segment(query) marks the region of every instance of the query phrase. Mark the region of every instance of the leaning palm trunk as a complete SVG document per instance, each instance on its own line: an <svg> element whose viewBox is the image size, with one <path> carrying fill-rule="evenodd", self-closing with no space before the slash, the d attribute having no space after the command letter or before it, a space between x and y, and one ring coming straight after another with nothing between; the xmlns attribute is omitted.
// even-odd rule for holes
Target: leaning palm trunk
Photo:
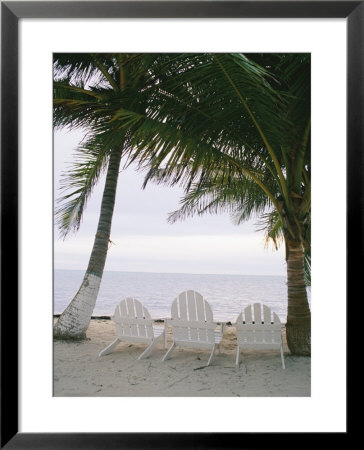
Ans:
<svg viewBox="0 0 364 450"><path fill-rule="evenodd" d="M105 264L107 253L109 246L111 225L115 201L116 190L121 156L121 149L114 149L111 153L102 201L99 221L92 251L86 272L80 288L71 302L60 317L54 327L54 338L63 339L85 339L86 333L97 298Z"/></svg>
<svg viewBox="0 0 364 450"><path fill-rule="evenodd" d="M310 355L311 349L311 318L306 289L304 267L304 249L301 240L292 240L285 238L286 248L287 276L288 298L288 309L286 329L287 344L292 354L306 356Z"/></svg>

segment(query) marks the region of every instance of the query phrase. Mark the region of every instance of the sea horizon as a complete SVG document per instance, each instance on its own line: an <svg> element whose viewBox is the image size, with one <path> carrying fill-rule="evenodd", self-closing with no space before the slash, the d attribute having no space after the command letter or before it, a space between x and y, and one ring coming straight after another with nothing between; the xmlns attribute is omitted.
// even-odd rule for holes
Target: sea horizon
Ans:
<svg viewBox="0 0 364 450"><path fill-rule="evenodd" d="M218 276L220 275L225 276L223 275L234 276L245 276L278 277L286 277L286 275L261 274L250 274L228 273L212 273L208 272L204 273L198 272L170 272L162 271L164 272L158 271L136 271L114 270L109 269L102 272L104 273L108 272L125 273L141 273L160 274L164 274L197 275L214 275ZM74 269L66 268L68 269L58 268L53 268L54 271L78 271L76 272L82 271L86 274L86 269Z"/></svg>
<svg viewBox="0 0 364 450"><path fill-rule="evenodd" d="M155 272L130 272L108 270L104 272L97 301L92 316L112 316L116 307L123 298L130 297L137 298L149 311L153 318L158 319L170 316L170 307L173 300L181 292L191 289L200 293L209 303L212 308L216 320L234 321L243 308L251 303L259 302L264 303L277 313L282 322L286 322L287 306L287 294L286 277L279 275L254 275L220 274L177 273ZM79 288L83 278L85 271L74 269L54 269L54 291L53 314L61 314L68 305ZM308 295L310 298L310 292L308 288Z"/></svg>

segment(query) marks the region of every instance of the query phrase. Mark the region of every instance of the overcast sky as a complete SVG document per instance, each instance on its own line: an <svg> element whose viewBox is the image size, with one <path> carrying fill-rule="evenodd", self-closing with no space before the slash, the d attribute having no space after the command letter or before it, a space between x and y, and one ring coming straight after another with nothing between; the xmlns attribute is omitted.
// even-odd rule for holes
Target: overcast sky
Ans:
<svg viewBox="0 0 364 450"><path fill-rule="evenodd" d="M112 245L108 253L105 270L141 272L206 273L215 274L270 275L285 275L284 245L277 251L264 247L264 233L255 231L256 219L239 226L233 225L228 214L197 216L171 225L167 221L168 213L177 209L182 190L177 187L158 186L151 184L142 190L143 175L130 168L120 172L111 235ZM59 232L55 228L54 239L54 269L86 269L96 230L105 178L103 177L95 188L86 208L80 230L75 234L70 235L64 240L59 237ZM59 181L61 173L66 170L73 157L74 151L84 134L79 131L55 131L54 140L54 194L56 199L60 196Z"/></svg>

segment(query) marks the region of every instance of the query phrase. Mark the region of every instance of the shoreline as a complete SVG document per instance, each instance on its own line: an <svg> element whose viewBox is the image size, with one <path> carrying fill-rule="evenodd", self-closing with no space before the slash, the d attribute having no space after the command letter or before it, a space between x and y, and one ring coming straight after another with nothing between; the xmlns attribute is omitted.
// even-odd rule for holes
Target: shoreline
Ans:
<svg viewBox="0 0 364 450"><path fill-rule="evenodd" d="M91 320L112 320L112 317L110 316L106 316L100 315L102 316L91 316ZM164 322L165 319L159 318L155 318L157 319L153 319L155 324L156 322L157 324L161 323L165 323ZM233 326L232 322L230 321L225 321L227 322L223 322L225 325L225 326L229 327ZM62 314L53 314L53 319L58 319L61 315ZM286 323L281 321L281 322L283 329L285 329ZM219 321L217 321L218 324L222 323L220 321Z"/></svg>
<svg viewBox="0 0 364 450"><path fill-rule="evenodd" d="M91 320L112 320L112 317L110 316L91 316ZM155 318L157 319L153 319L154 323L161 324L159 323L164 323L164 320L166 319L159 318ZM56 319L60 317L62 315L60 314L53 314L53 319ZM224 322L227 327L232 326L231 320L226 322ZM222 323L218 321L217 321L218 324Z"/></svg>

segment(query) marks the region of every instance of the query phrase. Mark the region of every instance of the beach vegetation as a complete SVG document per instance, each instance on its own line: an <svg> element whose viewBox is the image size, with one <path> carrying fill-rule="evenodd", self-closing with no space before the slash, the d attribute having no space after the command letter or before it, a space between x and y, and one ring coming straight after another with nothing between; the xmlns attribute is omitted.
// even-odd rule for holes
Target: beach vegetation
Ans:
<svg viewBox="0 0 364 450"><path fill-rule="evenodd" d="M153 55L140 58L135 55L83 54L54 54L54 108L53 119L55 128L83 129L85 137L77 149L75 161L70 169L62 176L61 187L64 193L58 200L58 206L56 210L56 223L63 238L80 227L87 202L102 174L106 172L106 177L97 229L87 269L79 289L54 326L54 339L84 339L97 298L104 269L107 253L111 243L110 237L117 185L122 158L130 152L133 125L120 127L119 122L114 120L114 115L121 107L130 108L136 113L145 111L138 94L143 89L146 72L145 64L154 59Z"/></svg>
<svg viewBox="0 0 364 450"><path fill-rule="evenodd" d="M140 167L148 170L144 184L151 180L172 186L177 184L184 187L185 194L181 201L180 209L172 213L169 218L172 222L192 215L228 211L232 213L237 224L258 215L268 238L275 246L284 241L286 253L288 298L286 327L288 347L293 354L310 355L310 314L306 286L310 284L311 168L310 150L311 118L310 54L190 54L190 55L166 55L168 71L156 68L157 83L149 96L148 111L134 138L134 158L138 159Z"/></svg>
<svg viewBox="0 0 364 450"><path fill-rule="evenodd" d="M134 162L146 173L144 186L150 181L184 187L180 208L168 217L171 222L196 214L230 211L238 224L258 214L268 238L277 246L284 241L286 252L288 301L286 330L288 346L293 355L310 355L310 311L306 293L310 264L310 214L311 208L310 163L310 54L220 54L204 53L200 54L90 55L55 55L54 116L56 126L85 127L88 131L86 141L79 148L80 160L64 180L65 188L73 188L72 193L64 196L62 206L57 210L58 223L64 235L79 226L87 199L102 171L107 171L107 175L98 231L83 285L55 326L55 336L84 335L95 303L105 261L110 239L110 230L120 161L125 156L127 164ZM86 302L87 310L81 325L78 317ZM91 284L93 289L83 292ZM77 318L69 320L70 314Z"/></svg>

